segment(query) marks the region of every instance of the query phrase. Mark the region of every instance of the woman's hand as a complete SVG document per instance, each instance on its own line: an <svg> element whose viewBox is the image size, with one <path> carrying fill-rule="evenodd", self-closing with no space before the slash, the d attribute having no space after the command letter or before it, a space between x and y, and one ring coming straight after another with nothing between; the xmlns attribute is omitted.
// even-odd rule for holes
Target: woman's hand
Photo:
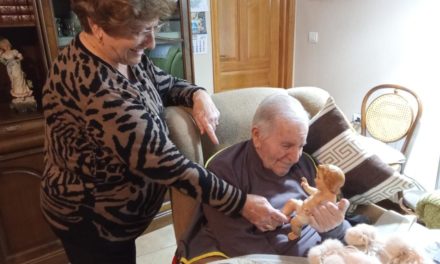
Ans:
<svg viewBox="0 0 440 264"><path fill-rule="evenodd" d="M246 200L246 201L241 213L243 217L253 224L260 230L264 232L274 230L279 226L289 221L289 219L282 213L280 211L273 208L266 198L256 195L248 194Z"/></svg>
<svg viewBox="0 0 440 264"><path fill-rule="evenodd" d="M220 113L216 107L209 94L203 90L197 90L193 95L193 110L192 114L195 121L199 129L201 134L207 133L207 134L211 141L215 144L220 144L215 133L216 128L219 123L219 119Z"/></svg>
<svg viewBox="0 0 440 264"><path fill-rule="evenodd" d="M317 232L322 233L327 232L333 229L342 223L344 219L347 210L349 206L349 201L346 199L341 199L337 204L330 202L325 202L312 210L310 218L310 226L314 228Z"/></svg>

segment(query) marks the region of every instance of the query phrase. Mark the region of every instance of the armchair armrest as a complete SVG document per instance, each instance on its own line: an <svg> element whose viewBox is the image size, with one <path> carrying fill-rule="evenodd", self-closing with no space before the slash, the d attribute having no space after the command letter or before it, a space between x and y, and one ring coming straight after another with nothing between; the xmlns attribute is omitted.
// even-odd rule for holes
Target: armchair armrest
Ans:
<svg viewBox="0 0 440 264"><path fill-rule="evenodd" d="M200 164L204 164L200 133L195 125L191 113L191 109L188 108L172 106L166 108L165 115L170 133L170 138L181 152L189 159ZM181 236L188 226L197 203L196 200L179 192L176 188L171 188L171 202L173 222L175 235L177 240Z"/></svg>

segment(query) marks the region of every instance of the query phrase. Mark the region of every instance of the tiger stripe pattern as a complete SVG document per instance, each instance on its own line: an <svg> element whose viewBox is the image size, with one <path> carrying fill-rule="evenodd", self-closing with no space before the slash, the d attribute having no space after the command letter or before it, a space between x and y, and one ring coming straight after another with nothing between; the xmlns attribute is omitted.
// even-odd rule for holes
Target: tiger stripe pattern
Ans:
<svg viewBox="0 0 440 264"><path fill-rule="evenodd" d="M104 61L94 55L85 48L77 36L72 43L61 51L54 62L43 90L43 108L45 120L45 165L41 186L41 205L44 216L53 228L60 230L66 230L85 221L91 221L101 238L111 241L122 241L135 238L141 234L150 223L162 205L167 186L173 186L185 193L230 215L238 214L245 202L245 194L231 185L219 179L199 165L184 157L169 138L167 125L164 120L164 107L172 105L192 106L192 94L202 88L167 74L155 66L144 54L139 64L130 67L137 81L131 81Z"/></svg>

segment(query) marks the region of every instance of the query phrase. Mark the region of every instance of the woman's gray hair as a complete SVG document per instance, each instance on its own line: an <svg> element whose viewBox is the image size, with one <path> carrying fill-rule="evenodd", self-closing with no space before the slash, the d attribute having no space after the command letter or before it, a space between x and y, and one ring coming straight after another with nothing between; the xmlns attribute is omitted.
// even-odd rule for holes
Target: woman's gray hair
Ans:
<svg viewBox="0 0 440 264"><path fill-rule="evenodd" d="M309 120L309 115L298 100L287 94L280 94L282 93L272 95L264 99L259 105L257 109L252 122L252 126L260 129L261 133L267 136L275 125L275 120L288 120L308 126Z"/></svg>
<svg viewBox="0 0 440 264"><path fill-rule="evenodd" d="M71 7L80 21L82 27L86 32L91 33L91 29L88 23L88 19L90 19L104 30L108 34L114 36L119 36L130 35L133 30L136 30L140 23L144 23L158 18L160 19L170 16L174 11L177 4L176 0L71 0Z"/></svg>

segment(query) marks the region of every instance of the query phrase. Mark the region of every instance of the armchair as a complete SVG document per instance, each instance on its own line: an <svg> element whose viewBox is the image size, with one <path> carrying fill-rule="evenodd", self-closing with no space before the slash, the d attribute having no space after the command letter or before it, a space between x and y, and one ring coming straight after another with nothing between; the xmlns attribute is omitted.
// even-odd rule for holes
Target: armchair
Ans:
<svg viewBox="0 0 440 264"><path fill-rule="evenodd" d="M251 124L254 113L259 103L266 97L274 93L287 93L300 101L311 117L317 114L323 107L330 95L322 89L314 87L304 87L287 89L260 87L255 87L214 94L212 97L221 114L220 123L217 128L216 133L220 143L219 145L213 145L206 136L201 136L191 117L190 109L179 107L167 107L166 112L167 121L170 131L170 137L181 151L188 158L200 164L204 164L211 155L223 148L246 139L250 138ZM174 229L176 238L178 240L189 224L196 205L196 201L180 193L177 190L171 189L171 199ZM382 213L383 209L374 205L370 205L357 208L359 212L366 215L374 222Z"/></svg>

